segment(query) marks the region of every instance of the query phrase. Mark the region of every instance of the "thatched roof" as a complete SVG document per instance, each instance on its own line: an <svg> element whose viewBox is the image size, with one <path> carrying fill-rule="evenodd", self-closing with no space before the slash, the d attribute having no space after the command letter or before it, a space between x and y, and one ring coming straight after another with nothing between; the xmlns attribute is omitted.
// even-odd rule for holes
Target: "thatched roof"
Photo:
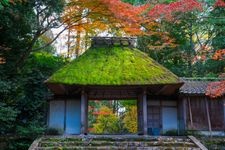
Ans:
<svg viewBox="0 0 225 150"><path fill-rule="evenodd" d="M102 46L98 47L92 47L88 50L81 56L73 61L69 64L59 70L48 79L47 83L55 83L71 85L145 85L168 84L173 84L180 83L179 78L171 72L156 62L144 53L134 48L125 47L117 46Z"/></svg>

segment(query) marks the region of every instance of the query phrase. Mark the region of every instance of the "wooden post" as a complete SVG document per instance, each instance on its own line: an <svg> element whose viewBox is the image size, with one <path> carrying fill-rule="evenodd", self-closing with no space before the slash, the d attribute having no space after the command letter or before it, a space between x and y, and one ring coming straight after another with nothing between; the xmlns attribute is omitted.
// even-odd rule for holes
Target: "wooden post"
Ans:
<svg viewBox="0 0 225 150"><path fill-rule="evenodd" d="M187 121L186 123L187 119L187 110L186 106L187 102L186 104L186 98L182 98L183 110L183 114L184 126L184 130L186 130L186 129Z"/></svg>
<svg viewBox="0 0 225 150"><path fill-rule="evenodd" d="M64 99L64 134L66 131L66 125L67 113L66 115L67 111L67 99Z"/></svg>
<svg viewBox="0 0 225 150"><path fill-rule="evenodd" d="M81 134L86 134L88 133L88 129L87 131L88 127L88 102L87 95L84 90L82 90L81 95Z"/></svg>
<svg viewBox="0 0 225 150"><path fill-rule="evenodd" d="M188 97L188 101L189 113L190 120L191 124L191 128L193 128L193 124L192 111L190 101L190 97Z"/></svg>
<svg viewBox="0 0 225 150"><path fill-rule="evenodd" d="M210 131L210 136L212 136L212 132L211 123L209 111L208 102L206 96L205 99L205 103L207 116L208 123L209 133Z"/></svg>
<svg viewBox="0 0 225 150"><path fill-rule="evenodd" d="M146 135L148 134L147 119L147 97L146 90L143 90L139 96L138 97L137 107L138 109L137 108L138 112L138 134L142 135Z"/></svg>
<svg viewBox="0 0 225 150"><path fill-rule="evenodd" d="M186 98L182 98L183 100L182 99L183 103L183 112L184 126L184 131L186 129L187 121L187 112L186 103L187 105L186 101L187 103Z"/></svg>
<svg viewBox="0 0 225 150"><path fill-rule="evenodd" d="M224 129L225 127L225 98L223 101L223 108L224 120ZM225 97L225 96L223 97L224 99Z"/></svg>
<svg viewBox="0 0 225 150"><path fill-rule="evenodd" d="M147 98L146 89L144 89L142 97L143 99L142 103L143 102L142 104L143 106L143 134L146 135L148 134L148 130L147 119Z"/></svg>
<svg viewBox="0 0 225 150"><path fill-rule="evenodd" d="M142 120L143 116L143 110L142 112L143 108L142 102L143 100L141 96L141 95L139 95L137 101L137 108L138 122L138 134L143 135L143 118Z"/></svg>

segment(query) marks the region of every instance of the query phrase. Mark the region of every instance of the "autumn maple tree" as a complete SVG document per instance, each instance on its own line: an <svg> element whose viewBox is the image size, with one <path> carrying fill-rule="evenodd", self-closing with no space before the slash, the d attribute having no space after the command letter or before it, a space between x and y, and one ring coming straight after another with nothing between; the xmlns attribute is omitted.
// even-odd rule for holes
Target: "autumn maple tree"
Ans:
<svg viewBox="0 0 225 150"><path fill-rule="evenodd" d="M223 96L225 93L225 80L221 81L220 81L209 83L209 84L206 91L206 95L211 97L212 98L217 98Z"/></svg>
<svg viewBox="0 0 225 150"><path fill-rule="evenodd" d="M100 33L105 32L109 33L113 35L117 34L129 33L129 35L139 35L142 33L141 28L141 21L143 20L141 15L148 6L149 5L145 5L137 7L127 3L122 2L119 0L70 0L67 5L64 12L63 19L64 23L68 26L69 32L77 37L73 39L75 42L75 52L78 56L80 53L81 45L82 45L81 41L85 41L85 48L87 47L88 37L97 35ZM67 43L71 42L69 39ZM74 50L71 50L73 54Z"/></svg>
<svg viewBox="0 0 225 150"><path fill-rule="evenodd" d="M75 47L81 44L80 42L80 38L86 38L82 41L87 41L87 37L99 35L97 34L104 32L114 36L154 36L161 40L156 44L155 48L160 48L170 46L174 46L174 41L170 35L164 31L160 30L160 23L156 19L149 16L149 14L152 10L148 11L152 4L146 4L138 6L134 6L128 3L123 2L119 0L98 0L86 1L82 0L80 1L74 0L70 0L65 10L64 17L63 17L66 24L69 25L69 29L77 37L73 40L76 41ZM79 55L78 51L74 52ZM79 35L83 34L83 37Z"/></svg>
<svg viewBox="0 0 225 150"><path fill-rule="evenodd" d="M217 98L222 96L225 95L225 74L223 73L219 76L222 80L221 81L213 82L209 84L207 88L206 95L211 97L212 98ZM218 51L217 49L212 58L213 59L217 61L224 61L225 57L225 49L219 49ZM225 1L223 0L217 0L215 4L214 5L215 8L224 9L225 9Z"/></svg>
<svg viewBox="0 0 225 150"><path fill-rule="evenodd" d="M172 21L174 21L177 12L178 13L183 13L190 12L196 10L202 10L202 4L195 0L179 0L181 1L174 2L167 4L158 4L156 5L149 11L148 16L155 19L163 18Z"/></svg>
<svg viewBox="0 0 225 150"><path fill-rule="evenodd" d="M190 67L193 63L198 61L199 56L204 61L207 55L203 51L204 48L209 47L208 42L203 43L199 42L199 49L201 49L197 52L202 54L198 56L196 53L193 42L194 36L200 41L196 31L193 31L193 26L192 21L194 12L199 12L203 11L203 4L196 0L180 0L165 4L166 3L161 3L147 4L136 6L123 2L120 0L69 0L64 12L63 19L64 23L67 25L69 30L68 35L68 53L76 53L76 55L82 54L81 50L82 48L86 49L89 41L89 37L98 35L98 34L103 32L108 33L114 36L117 35L122 36L126 35L133 36L148 36L155 40L150 44L147 46L151 49L162 49L168 47L172 48L177 46L176 42L173 36L163 28L162 22L164 21L176 24L178 27L181 23L182 19L188 24L185 28L185 33L188 38L190 44L186 53L186 56L181 56L187 58ZM224 59L224 49L221 50L217 50L213 57L215 59ZM225 3L223 0L217 0L214 5L214 7L224 7ZM71 35L74 35L76 38L69 39ZM71 45L72 41L75 42L74 46ZM182 16L186 16L185 20ZM194 18L197 19L197 14ZM188 68L191 70L191 67Z"/></svg>
<svg viewBox="0 0 225 150"><path fill-rule="evenodd" d="M210 98L215 98L220 97L224 95L225 95L225 73L223 73L219 76L222 80L223 81L219 81L210 83L209 84L206 91L206 95L212 97ZM225 49L221 49L223 50L217 50L213 56L213 59L219 61L223 61L225 58Z"/></svg>
<svg viewBox="0 0 225 150"><path fill-rule="evenodd" d="M120 126L120 121L118 117L113 113L112 109L109 108L105 106L104 106L102 107L101 107L99 111L94 115L97 115L96 123L93 124L93 131L96 133L117 133L119 132L121 127Z"/></svg>

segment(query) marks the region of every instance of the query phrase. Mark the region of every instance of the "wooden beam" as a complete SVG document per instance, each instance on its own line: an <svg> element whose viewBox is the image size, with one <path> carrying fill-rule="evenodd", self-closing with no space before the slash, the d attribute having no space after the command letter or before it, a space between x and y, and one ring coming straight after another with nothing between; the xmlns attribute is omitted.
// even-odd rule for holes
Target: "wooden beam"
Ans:
<svg viewBox="0 0 225 150"><path fill-rule="evenodd" d="M68 92L67 91L64 85L60 84L59 83L59 87L63 92L64 93Z"/></svg>
<svg viewBox="0 0 225 150"><path fill-rule="evenodd" d="M164 86L158 91L157 91L155 95L159 95L169 87L170 86L166 85Z"/></svg>
<svg viewBox="0 0 225 150"><path fill-rule="evenodd" d="M73 89L71 87L71 91L69 91L70 95L74 95L80 93L82 89L81 88Z"/></svg>
<svg viewBox="0 0 225 150"><path fill-rule="evenodd" d="M208 104L207 97L205 97L205 103L207 116L208 123L209 133L210 131L210 136L212 136L212 132L211 123L210 117Z"/></svg>
<svg viewBox="0 0 225 150"><path fill-rule="evenodd" d="M88 132L88 101L86 92L83 90L82 89L81 96L81 134L87 134Z"/></svg>

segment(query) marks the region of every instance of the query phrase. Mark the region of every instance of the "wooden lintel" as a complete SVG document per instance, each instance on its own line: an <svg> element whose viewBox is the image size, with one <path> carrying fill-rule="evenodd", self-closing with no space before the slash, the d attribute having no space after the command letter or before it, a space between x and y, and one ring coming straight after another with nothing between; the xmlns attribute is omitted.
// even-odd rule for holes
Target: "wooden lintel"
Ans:
<svg viewBox="0 0 225 150"><path fill-rule="evenodd" d="M75 89L77 90L71 90L73 91L68 94L73 95L80 93L82 90L83 89L79 88Z"/></svg>
<svg viewBox="0 0 225 150"><path fill-rule="evenodd" d="M166 85L165 86L161 88L157 93L156 91L156 95L159 95L160 94L170 86Z"/></svg>
<svg viewBox="0 0 225 150"><path fill-rule="evenodd" d="M60 89L64 92L62 93L66 93L67 91L64 85L60 84L59 85Z"/></svg>

